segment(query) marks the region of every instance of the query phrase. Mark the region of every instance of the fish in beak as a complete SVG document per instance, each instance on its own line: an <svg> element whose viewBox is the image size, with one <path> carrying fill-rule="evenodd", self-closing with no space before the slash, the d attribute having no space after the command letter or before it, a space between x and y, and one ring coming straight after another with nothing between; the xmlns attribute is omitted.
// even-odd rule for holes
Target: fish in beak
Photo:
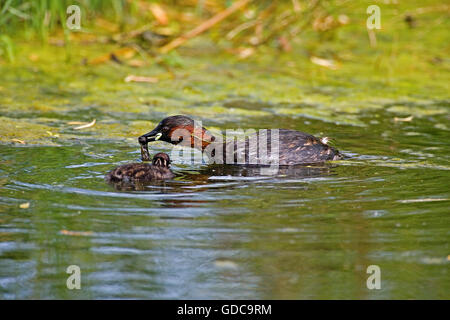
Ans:
<svg viewBox="0 0 450 320"><path fill-rule="evenodd" d="M150 132L139 137L138 141L141 147L141 157L142 161L151 161L150 155L148 149L148 143L151 142L156 141L160 139L162 135L162 133L158 132L156 128Z"/></svg>
<svg viewBox="0 0 450 320"><path fill-rule="evenodd" d="M148 144L141 144L141 160L144 161L151 161L150 156L148 149Z"/></svg>

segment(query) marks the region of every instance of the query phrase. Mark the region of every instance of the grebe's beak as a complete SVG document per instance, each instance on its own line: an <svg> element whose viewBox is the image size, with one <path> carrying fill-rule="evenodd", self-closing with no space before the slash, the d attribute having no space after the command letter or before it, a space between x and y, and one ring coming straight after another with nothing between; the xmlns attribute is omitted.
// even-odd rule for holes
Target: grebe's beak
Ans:
<svg viewBox="0 0 450 320"><path fill-rule="evenodd" d="M138 141L141 145L146 144L149 142L151 142L156 141L160 139L162 135L162 133L156 131L156 129L152 131L139 137L138 140Z"/></svg>

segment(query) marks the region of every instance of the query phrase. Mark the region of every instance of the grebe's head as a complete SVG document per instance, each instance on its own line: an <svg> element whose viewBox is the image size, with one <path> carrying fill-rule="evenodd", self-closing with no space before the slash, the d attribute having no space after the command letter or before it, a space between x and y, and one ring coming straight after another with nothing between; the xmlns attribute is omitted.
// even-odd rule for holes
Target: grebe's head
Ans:
<svg viewBox="0 0 450 320"><path fill-rule="evenodd" d="M164 119L151 131L139 137L138 141L142 145L155 141L164 141L175 145L180 144L187 146L195 147L196 146L204 148L208 144L214 140L214 137L203 127L198 124L192 119L186 116L180 115L171 116Z"/></svg>
<svg viewBox="0 0 450 320"><path fill-rule="evenodd" d="M164 167L168 168L171 162L169 155L165 153L158 153L154 155L152 163L156 166Z"/></svg>

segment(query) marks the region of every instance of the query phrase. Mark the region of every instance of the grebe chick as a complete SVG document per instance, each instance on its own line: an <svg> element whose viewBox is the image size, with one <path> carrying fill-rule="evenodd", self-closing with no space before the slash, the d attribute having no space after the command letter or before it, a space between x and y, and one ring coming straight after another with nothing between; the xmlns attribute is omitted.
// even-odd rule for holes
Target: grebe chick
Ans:
<svg viewBox="0 0 450 320"><path fill-rule="evenodd" d="M118 167L109 172L105 177L106 181L111 182L131 182L136 181L145 182L170 179L174 178L175 174L171 171L169 167L171 162L169 156L165 153L158 153L153 157L152 164L142 163L135 163L125 164Z"/></svg>

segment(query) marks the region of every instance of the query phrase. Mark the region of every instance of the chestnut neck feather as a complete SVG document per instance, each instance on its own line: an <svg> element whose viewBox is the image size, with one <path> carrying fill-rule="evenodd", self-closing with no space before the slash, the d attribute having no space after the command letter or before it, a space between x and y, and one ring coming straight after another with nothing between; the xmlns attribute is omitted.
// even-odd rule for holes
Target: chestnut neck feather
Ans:
<svg viewBox="0 0 450 320"><path fill-rule="evenodd" d="M198 149L202 151L210 144L215 141L215 137L211 134L204 128L200 128L198 127L194 128L193 126L185 126L183 127L176 127L171 130L169 135L171 138L176 140L177 138L176 136L172 136L176 130L183 129L189 132L190 138L190 143L185 141L183 136L183 141L179 142L180 145L189 146Z"/></svg>

